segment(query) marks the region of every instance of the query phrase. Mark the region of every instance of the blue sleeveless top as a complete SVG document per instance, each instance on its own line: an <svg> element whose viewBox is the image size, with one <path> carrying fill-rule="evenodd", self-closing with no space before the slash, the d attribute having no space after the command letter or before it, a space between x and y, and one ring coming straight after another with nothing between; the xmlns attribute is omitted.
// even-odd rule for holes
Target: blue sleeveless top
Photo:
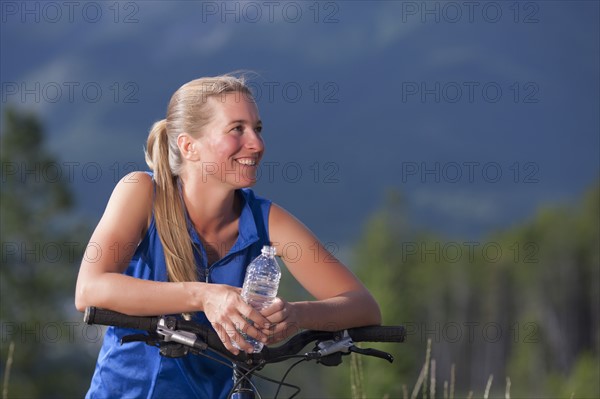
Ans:
<svg viewBox="0 0 600 399"><path fill-rule="evenodd" d="M159 355L159 349L140 342L132 342L121 345L120 341L123 336L141 332L135 330L109 327L106 331L87 398L226 398L233 384L231 369L203 356L189 355L179 358L167 358ZM188 217L188 227L193 242L198 249L196 259L200 274L205 282L242 286L247 265L261 253L262 246L270 244L268 233L268 217L271 201L255 196L251 189L242 189L235 191L242 201L242 209L239 221L239 234L236 242L225 257L208 266L205 250ZM136 251L125 274L142 279L158 281L168 281L163 249L153 216L148 230ZM195 315L195 321L210 325L204 313L200 312Z"/></svg>

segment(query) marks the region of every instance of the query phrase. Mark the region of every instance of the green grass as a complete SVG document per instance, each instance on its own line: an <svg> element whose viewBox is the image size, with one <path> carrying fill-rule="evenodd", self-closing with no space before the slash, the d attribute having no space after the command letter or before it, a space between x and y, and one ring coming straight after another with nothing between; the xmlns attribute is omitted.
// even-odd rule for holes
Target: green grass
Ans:
<svg viewBox="0 0 600 399"><path fill-rule="evenodd" d="M5 369L3 381L2 396L3 399L8 399L8 385L10 377L10 372L12 367L14 351L14 341L11 341L9 345L8 354Z"/></svg>
<svg viewBox="0 0 600 399"><path fill-rule="evenodd" d="M436 379L436 360L431 357L431 339L428 339L425 360L420 373L414 386L411 392L410 399L417 399L421 393L421 399L436 399L438 382ZM356 355L351 357L351 391L353 399L366 399L364 388L364 381L361 357ZM442 399L454 399L455 391L455 367L453 363L450 372L450 381L443 381ZM488 399L493 381L493 375L490 375L487 381L486 387L483 395L483 399ZM511 383L510 378L506 378L505 395L505 399L510 399L510 393ZM408 388L406 384L402 384L403 399L409 399ZM474 394L473 390L468 392L467 399L472 399ZM385 395L384 399L390 396Z"/></svg>

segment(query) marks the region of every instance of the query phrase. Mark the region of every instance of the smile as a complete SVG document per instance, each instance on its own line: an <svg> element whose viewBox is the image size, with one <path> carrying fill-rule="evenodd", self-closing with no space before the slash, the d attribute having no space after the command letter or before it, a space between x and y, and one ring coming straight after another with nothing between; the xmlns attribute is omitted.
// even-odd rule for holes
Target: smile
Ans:
<svg viewBox="0 0 600 399"><path fill-rule="evenodd" d="M235 159L235 161L243 165L248 166L254 166L257 164L257 160L254 158L238 158L240 159Z"/></svg>

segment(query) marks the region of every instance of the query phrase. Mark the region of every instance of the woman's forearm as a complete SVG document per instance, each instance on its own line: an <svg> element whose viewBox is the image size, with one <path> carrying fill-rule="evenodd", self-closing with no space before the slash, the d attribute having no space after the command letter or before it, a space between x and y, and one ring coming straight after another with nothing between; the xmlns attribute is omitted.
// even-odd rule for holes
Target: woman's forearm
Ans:
<svg viewBox="0 0 600 399"><path fill-rule="evenodd" d="M298 325L298 329L306 329L328 331L335 331L347 328L371 325L377 325L381 324L381 313L378 305L371 295L367 292L351 292L327 299L315 301L294 302L292 305L296 314L296 318Z"/></svg>
<svg viewBox="0 0 600 399"><path fill-rule="evenodd" d="M84 283L78 284L76 295L76 308L82 312L88 306L94 306L104 308L131 315L153 315L170 314L199 311L202 307L202 297L205 293L200 284L207 285L203 283L184 283L162 282L143 280L118 273L104 273Z"/></svg>

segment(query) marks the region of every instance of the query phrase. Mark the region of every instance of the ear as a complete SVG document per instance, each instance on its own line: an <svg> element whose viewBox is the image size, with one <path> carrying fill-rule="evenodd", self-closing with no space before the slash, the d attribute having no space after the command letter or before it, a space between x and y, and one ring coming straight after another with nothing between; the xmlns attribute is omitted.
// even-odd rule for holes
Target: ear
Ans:
<svg viewBox="0 0 600 399"><path fill-rule="evenodd" d="M177 138L177 144L183 159L194 161L200 159L199 154L198 141L190 135L186 133L181 133Z"/></svg>

